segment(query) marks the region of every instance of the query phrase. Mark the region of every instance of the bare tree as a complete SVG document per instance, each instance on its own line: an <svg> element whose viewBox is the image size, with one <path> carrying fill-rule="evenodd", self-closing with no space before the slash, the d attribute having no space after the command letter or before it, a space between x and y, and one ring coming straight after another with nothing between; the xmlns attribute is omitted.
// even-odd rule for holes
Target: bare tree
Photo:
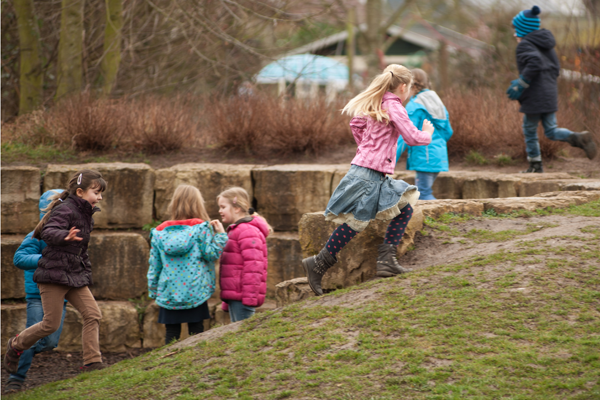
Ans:
<svg viewBox="0 0 600 400"><path fill-rule="evenodd" d="M55 97L59 99L72 93L76 93L80 91L82 87L83 78L82 73L83 29L83 18L84 0L63 0L60 27L60 35L57 70L58 70L58 86Z"/></svg>

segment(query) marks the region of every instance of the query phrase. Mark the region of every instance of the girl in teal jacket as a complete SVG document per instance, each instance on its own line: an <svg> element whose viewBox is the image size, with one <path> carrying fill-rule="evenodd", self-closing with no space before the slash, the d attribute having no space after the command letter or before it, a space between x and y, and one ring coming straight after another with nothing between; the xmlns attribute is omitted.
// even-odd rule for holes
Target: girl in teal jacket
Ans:
<svg viewBox="0 0 600 400"><path fill-rule="evenodd" d="M154 299L160 308L158 322L166 325L166 344L181 337L181 323L187 323L190 335L203 332L203 321L210 318L207 301L215 291L215 263L219 258L228 239L221 223L217 220L210 221L205 209L202 195L197 188L187 185L180 185L176 189L169 207L171 220L166 221L151 231L151 246L149 262L148 280L149 296Z"/></svg>
<svg viewBox="0 0 600 400"><path fill-rule="evenodd" d="M429 81L426 72L420 69L412 69L413 83L412 88L413 96L405 108L412 123L419 129L423 126L423 121L428 120L432 122L435 128L430 145L424 146L407 146L400 135L397 150L397 161L404 150L408 148L407 169L416 171L415 184L420 192L420 200L435 200L432 191L432 186L440 171L448 171L448 165L447 142L453 134L447 110L438 95L433 91L429 89Z"/></svg>

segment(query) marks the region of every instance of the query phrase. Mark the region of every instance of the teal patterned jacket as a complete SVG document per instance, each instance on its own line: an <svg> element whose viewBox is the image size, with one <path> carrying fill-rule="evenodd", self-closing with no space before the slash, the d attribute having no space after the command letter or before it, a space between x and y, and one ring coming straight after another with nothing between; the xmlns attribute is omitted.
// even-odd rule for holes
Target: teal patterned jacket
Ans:
<svg viewBox="0 0 600 400"><path fill-rule="evenodd" d="M198 219L175 221L166 221L151 231L151 246L149 262L148 280L149 296L154 299L159 306L171 310L178 310L194 308L199 306L210 298L215 290L215 261L218 260L228 239L226 233L214 233L208 222Z"/></svg>

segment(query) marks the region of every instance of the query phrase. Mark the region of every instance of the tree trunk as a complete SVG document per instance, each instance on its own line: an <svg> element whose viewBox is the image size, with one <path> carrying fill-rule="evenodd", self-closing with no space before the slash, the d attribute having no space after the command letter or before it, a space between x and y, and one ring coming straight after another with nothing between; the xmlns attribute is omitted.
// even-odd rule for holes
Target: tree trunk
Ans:
<svg viewBox="0 0 600 400"><path fill-rule="evenodd" d="M366 16L367 30L365 33L365 48L363 52L367 66L369 80L371 79L381 72L380 63L380 54L383 42L383 35L381 31L382 19L382 0L367 0L366 5Z"/></svg>
<svg viewBox="0 0 600 400"><path fill-rule="evenodd" d="M55 98L58 100L69 94L75 93L80 91L82 87L82 59L83 37L83 14L84 0L62 0L61 27L59 42L58 60L57 71L58 86Z"/></svg>
<svg viewBox="0 0 600 400"><path fill-rule="evenodd" d="M348 90L352 93L354 93L354 82L353 82L355 50L354 30L355 20L355 11L353 7L348 10L348 14L347 29L348 35L346 43L346 49L348 68Z"/></svg>
<svg viewBox="0 0 600 400"><path fill-rule="evenodd" d="M43 78L42 67L39 55L39 40L40 36L37 24L35 20L33 0L14 0L14 5L17 16L19 38L20 54L20 76L19 80L20 86L19 115L22 115L32 111L41 105L43 92Z"/></svg>
<svg viewBox="0 0 600 400"><path fill-rule="evenodd" d="M101 67L103 79L103 95L109 96L115 84L121 59L121 32L123 24L122 9L122 0L106 0L106 25L104 39L104 57L102 60Z"/></svg>

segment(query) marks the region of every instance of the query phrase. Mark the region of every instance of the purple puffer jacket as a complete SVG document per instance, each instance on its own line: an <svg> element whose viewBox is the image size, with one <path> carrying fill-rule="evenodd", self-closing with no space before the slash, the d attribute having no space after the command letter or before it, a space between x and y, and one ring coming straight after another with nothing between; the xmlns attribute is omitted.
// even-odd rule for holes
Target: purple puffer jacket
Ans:
<svg viewBox="0 0 600 400"><path fill-rule="evenodd" d="M358 146L357 153L351 164L375 170L387 174L393 174L396 163L396 154L398 138L401 134L406 143L411 146L428 145L431 141L431 135L417 129L411 121L399 97L387 91L382 98L382 109L386 111L390 119L389 123L377 121L371 118L356 116L351 120L350 125L356 142Z"/></svg>
<svg viewBox="0 0 600 400"><path fill-rule="evenodd" d="M94 223L92 215L101 209L97 207L92 208L89 202L77 196L70 195L62 203L55 206L50 212L50 216L41 233L41 238L47 245L42 252L42 256L38 262L38 267L33 276L33 281L37 283L48 283L64 285L75 288L92 285L92 272L87 250ZM81 241L64 241L71 227L75 227L81 231L76 235L84 240Z"/></svg>
<svg viewBox="0 0 600 400"><path fill-rule="evenodd" d="M262 217L245 217L229 226L227 230L229 239L223 251L220 261L220 283L221 291L220 295L222 300L228 300L241 301L244 305L252 307L260 307L264 302L266 291L267 269L267 251L266 238L269 233L269 227Z"/></svg>

